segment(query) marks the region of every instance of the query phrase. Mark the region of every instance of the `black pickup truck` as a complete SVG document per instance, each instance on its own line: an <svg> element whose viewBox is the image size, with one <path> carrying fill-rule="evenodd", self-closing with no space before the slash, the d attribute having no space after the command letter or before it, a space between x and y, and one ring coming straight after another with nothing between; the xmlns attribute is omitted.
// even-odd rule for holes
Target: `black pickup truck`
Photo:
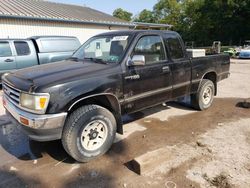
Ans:
<svg viewBox="0 0 250 188"><path fill-rule="evenodd" d="M65 61L28 68L3 75L3 103L10 118L28 134L31 139L42 141L61 139L65 149L76 161L86 162L103 154L110 148L117 133L123 134L122 121L122 115L135 112L168 101L174 100L182 96L191 95L191 101L194 108L200 110L204 110L210 107L217 92L217 82L229 77L230 60L228 55L219 54L215 55L193 58L188 57L182 40L178 33L169 31L117 31L98 35L91 38L77 50L71 58Z"/></svg>

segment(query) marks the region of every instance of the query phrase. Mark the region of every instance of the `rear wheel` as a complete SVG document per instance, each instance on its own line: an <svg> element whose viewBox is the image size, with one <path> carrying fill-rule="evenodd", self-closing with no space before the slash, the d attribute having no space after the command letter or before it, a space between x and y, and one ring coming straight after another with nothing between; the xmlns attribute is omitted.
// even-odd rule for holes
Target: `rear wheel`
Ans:
<svg viewBox="0 0 250 188"><path fill-rule="evenodd" d="M197 93L191 95L191 103L194 108L198 110L205 110L209 108L212 105L215 93L215 88L214 84L211 80L203 79Z"/></svg>
<svg viewBox="0 0 250 188"><path fill-rule="evenodd" d="M67 120L63 131L62 140L63 145L66 151L76 160L80 162L87 162L98 157L98 156L102 155L108 151L112 144L114 140L116 132L116 121L112 113L106 109L100 106L96 105L88 105L80 108L70 114L69 118Z"/></svg>

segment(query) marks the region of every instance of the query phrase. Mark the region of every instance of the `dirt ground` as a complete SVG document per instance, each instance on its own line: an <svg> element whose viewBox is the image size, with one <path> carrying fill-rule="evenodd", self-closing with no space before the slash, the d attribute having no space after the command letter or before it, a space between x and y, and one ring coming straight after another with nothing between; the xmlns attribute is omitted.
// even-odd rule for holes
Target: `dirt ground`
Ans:
<svg viewBox="0 0 250 188"><path fill-rule="evenodd" d="M194 111L188 104L174 102L159 106L128 116L123 117L125 122L124 128L125 132L123 136L117 135L116 141L108 153L96 160L85 164L78 163L68 156L63 149L60 141L40 143L30 140L13 125L9 124L1 105L0 111L1 115L0 120L0 187L94 187L122 187L126 188L135 187L152 187L183 188L188 187L195 188L204 187L233 188L239 187L246 188L250 187L250 109L241 107L241 102L250 97L250 61L243 61L233 60L231 67L231 77L219 83L217 96L212 107L208 110L203 112ZM132 170L130 164L131 160L148 152L157 151L162 149L169 151L170 155L169 159L157 164L150 172L140 176Z"/></svg>

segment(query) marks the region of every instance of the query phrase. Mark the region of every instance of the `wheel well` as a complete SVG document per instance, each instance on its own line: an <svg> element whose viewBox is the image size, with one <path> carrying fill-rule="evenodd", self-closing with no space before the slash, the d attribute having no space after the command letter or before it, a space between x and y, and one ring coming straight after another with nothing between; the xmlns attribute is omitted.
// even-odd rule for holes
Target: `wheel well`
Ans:
<svg viewBox="0 0 250 188"><path fill-rule="evenodd" d="M217 95L217 74L214 72L208 72L210 73L206 73L203 78L203 79L207 79L212 81L214 83L215 89L215 95Z"/></svg>
<svg viewBox="0 0 250 188"><path fill-rule="evenodd" d="M70 107L68 112L71 113L80 107L85 105L89 105L93 104L101 106L109 110L114 116L116 120L117 124L117 132L121 134L123 134L122 122L121 115L121 111L119 102L115 96L111 95L99 95L91 97L87 98L83 98L85 99L78 101L75 105L74 102L78 100L73 100L72 104L74 105Z"/></svg>

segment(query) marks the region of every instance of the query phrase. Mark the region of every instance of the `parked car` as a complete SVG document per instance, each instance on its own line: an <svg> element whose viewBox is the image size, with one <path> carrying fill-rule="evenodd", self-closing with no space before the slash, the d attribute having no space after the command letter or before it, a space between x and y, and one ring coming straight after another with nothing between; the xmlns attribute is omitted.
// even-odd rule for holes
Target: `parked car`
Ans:
<svg viewBox="0 0 250 188"><path fill-rule="evenodd" d="M0 39L0 77L5 73L10 71L32 66L55 62L71 57L74 51L79 48L81 44L77 38L73 37L51 36L36 36L38 37L33 37L26 39Z"/></svg>
<svg viewBox="0 0 250 188"><path fill-rule="evenodd" d="M236 57L237 52L235 48L229 48L223 52L226 53L230 55L230 57Z"/></svg>
<svg viewBox="0 0 250 188"><path fill-rule="evenodd" d="M217 93L217 83L229 77L230 59L229 55L222 54L193 58L188 57L182 39L176 32L166 31L119 31L101 34L90 39L79 48L70 59L61 62L23 69L3 76L3 102L7 113L14 123L21 127L31 139L42 141L61 139L65 149L76 161L86 162L104 154L111 146L117 133L123 134L122 115L131 113L187 95L191 95L192 104L195 109L202 110L208 109L212 104L214 97Z"/></svg>
<svg viewBox="0 0 250 188"><path fill-rule="evenodd" d="M239 58L244 59L249 59L250 57L250 46L247 47L241 50L239 54Z"/></svg>

